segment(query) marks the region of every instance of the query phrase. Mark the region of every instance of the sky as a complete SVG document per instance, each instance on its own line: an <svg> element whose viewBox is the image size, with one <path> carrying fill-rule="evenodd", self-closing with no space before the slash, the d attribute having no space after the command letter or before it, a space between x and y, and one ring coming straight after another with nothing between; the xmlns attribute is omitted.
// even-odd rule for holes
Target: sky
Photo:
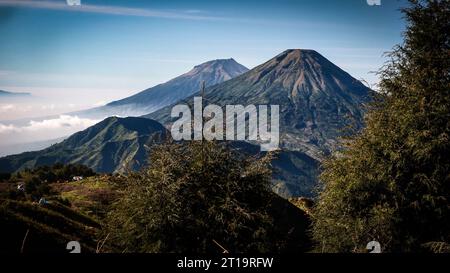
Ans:
<svg viewBox="0 0 450 273"><path fill-rule="evenodd" d="M208 1L196 0L145 1L141 0L81 0L81 6L71 6L66 2L75 0L0 0L0 90L32 93L35 100L22 103L0 101L0 126L8 126L6 120L10 120L65 113L100 105L128 96L187 72L195 65L214 59L232 58L249 68L255 67L287 49L294 48L314 49L356 78L365 80L372 86L378 82L377 76L373 72L378 70L386 60L382 54L400 42L404 24L399 8L405 5L404 0L380 0L381 5L369 5L367 0L247 0Z"/></svg>

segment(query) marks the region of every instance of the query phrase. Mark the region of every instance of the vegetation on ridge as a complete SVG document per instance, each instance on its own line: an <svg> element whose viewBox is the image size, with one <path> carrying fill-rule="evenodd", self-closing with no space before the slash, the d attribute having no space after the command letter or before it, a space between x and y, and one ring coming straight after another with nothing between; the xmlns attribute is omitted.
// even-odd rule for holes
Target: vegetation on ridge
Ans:
<svg viewBox="0 0 450 273"><path fill-rule="evenodd" d="M348 140L346 149L336 154L329 160L325 162L321 179L324 183L324 189L319 198L315 209L313 234L318 243L317 250L321 252L358 252L365 251L366 244L373 240L378 241L385 252L450 251L450 144L449 140L450 132L450 36L450 1L410 1L411 5L403 11L408 22L403 45L397 46L390 55L391 60L382 71L380 100L375 103L366 118L367 127L358 135Z"/></svg>

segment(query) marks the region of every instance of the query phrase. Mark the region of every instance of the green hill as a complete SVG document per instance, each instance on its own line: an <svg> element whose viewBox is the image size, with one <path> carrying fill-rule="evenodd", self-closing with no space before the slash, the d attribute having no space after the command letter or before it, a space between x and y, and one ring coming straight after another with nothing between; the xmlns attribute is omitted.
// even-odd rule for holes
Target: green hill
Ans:
<svg viewBox="0 0 450 273"><path fill-rule="evenodd" d="M18 171L27 168L31 168L58 163L69 164L79 164L88 166L96 172L110 173L129 169L134 170L146 164L147 156L147 148L164 140L167 135L167 131L162 125L155 121L142 118L124 118L110 117L95 125L83 131L77 133L60 143L43 150L34 152L29 152L5 157L0 159L0 171L5 173Z"/></svg>

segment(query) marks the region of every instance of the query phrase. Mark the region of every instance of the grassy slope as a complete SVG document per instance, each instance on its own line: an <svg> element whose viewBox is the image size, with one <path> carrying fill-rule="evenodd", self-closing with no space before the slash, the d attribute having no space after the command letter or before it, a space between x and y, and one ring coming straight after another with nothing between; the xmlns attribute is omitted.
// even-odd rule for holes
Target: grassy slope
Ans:
<svg viewBox="0 0 450 273"><path fill-rule="evenodd" d="M0 199L0 226L2 227L0 252L20 252L23 239L28 229L29 231L24 247L24 253L61 252L67 252L66 247L67 242L75 240L80 242L82 246L82 252L95 252L97 241L96 235L99 231L101 221L107 210L107 207L119 194L111 187L111 176L95 176L76 182L55 183L51 185L57 196L70 202L70 208L50 198L50 204L43 206L27 201L16 201ZM280 242L284 242L283 251L297 253L306 252L311 249L311 241L307 232L311 223L309 214L305 212L304 207L297 207L286 200L274 194L274 198L271 204L271 213L274 218L275 231L280 238Z"/></svg>
<svg viewBox="0 0 450 273"><path fill-rule="evenodd" d="M96 219L100 220L104 217L107 210L107 206L117 197L117 193L112 189L109 176L97 176L85 178L82 181L74 182L56 183L51 185L53 190L57 192L60 196L62 198L70 202L72 208Z"/></svg>
<svg viewBox="0 0 450 273"><path fill-rule="evenodd" d="M82 252L94 252L96 247L95 235L100 225L93 219L55 201L47 205L41 205L27 201L17 201L2 199L0 202L0 226L2 227L0 252L21 252L23 240L28 231L23 247L23 253L46 252L67 252L66 245L69 241L79 241L82 246Z"/></svg>

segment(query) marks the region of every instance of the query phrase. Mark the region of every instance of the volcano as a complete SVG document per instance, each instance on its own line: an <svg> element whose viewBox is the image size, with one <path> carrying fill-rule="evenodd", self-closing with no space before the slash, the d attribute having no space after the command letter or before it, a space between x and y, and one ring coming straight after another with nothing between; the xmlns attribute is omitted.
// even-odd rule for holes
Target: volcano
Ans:
<svg viewBox="0 0 450 273"><path fill-rule="evenodd" d="M283 149L294 151L301 151L318 160L335 148L337 144L337 138L343 134L345 129L349 126L357 129L363 126L364 103L368 102L373 91L331 62L314 50L292 49L285 51L266 62L235 78L214 86L206 88L203 99L209 103L223 106L228 105L280 105L280 144ZM172 106L169 106L145 116L169 126L173 120L170 116ZM193 102L193 96L201 95L197 93L183 101Z"/></svg>
<svg viewBox="0 0 450 273"><path fill-rule="evenodd" d="M190 71L164 83L155 86L123 99L115 101L103 106L75 113L71 113L82 117L95 118L103 118L109 116L138 116L150 113L177 102L186 98L198 91L203 81L206 86L212 86L229 80L249 70L232 58L228 59L219 59L206 62L196 66Z"/></svg>

